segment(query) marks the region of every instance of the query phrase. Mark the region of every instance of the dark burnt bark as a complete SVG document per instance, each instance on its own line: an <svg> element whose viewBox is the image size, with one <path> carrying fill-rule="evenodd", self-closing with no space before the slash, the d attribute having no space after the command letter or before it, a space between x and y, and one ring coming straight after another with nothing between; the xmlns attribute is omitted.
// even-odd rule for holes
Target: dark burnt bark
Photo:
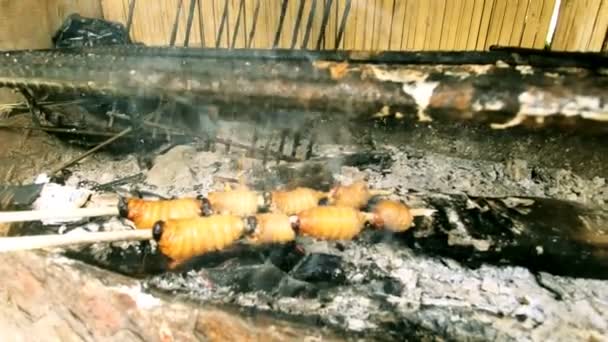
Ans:
<svg viewBox="0 0 608 342"><path fill-rule="evenodd" d="M541 60L548 58L545 64L532 62L535 58L499 52L487 55L471 53L468 63L464 54L402 54L393 56L398 62L387 59L388 53L357 59L357 53L328 55L303 53L294 58L295 52L237 52L235 57L229 58L219 50L141 48L103 48L80 51L43 51L4 53L0 57L0 85L29 88L37 92L123 96L146 98L161 96L190 104L205 103L240 112L264 112L282 110L325 113L328 118L343 120L389 118L426 121L446 119L469 120L492 124L494 128L505 128L525 123L542 126L555 121L567 125L606 122L608 114L605 104L608 100L607 79L600 66L605 58L598 56L580 58L579 68L574 67L575 56L534 57Z"/></svg>
<svg viewBox="0 0 608 342"><path fill-rule="evenodd" d="M427 254L447 256L471 265L477 266L483 263L521 265L533 271L543 271L558 275L602 279L608 279L608 210L586 207L578 203L555 199L514 197L494 198L477 198L464 195L429 194L412 196L412 201L423 203L427 207L438 210L432 217L418 217L414 228L404 236L412 247Z"/></svg>

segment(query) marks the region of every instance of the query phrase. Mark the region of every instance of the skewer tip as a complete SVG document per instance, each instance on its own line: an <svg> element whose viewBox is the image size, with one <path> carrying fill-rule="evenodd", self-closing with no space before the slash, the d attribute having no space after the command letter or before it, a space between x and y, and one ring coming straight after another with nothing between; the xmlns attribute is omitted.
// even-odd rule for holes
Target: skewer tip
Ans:
<svg viewBox="0 0 608 342"><path fill-rule="evenodd" d="M164 229L164 225L166 224L162 221L158 221L153 225L152 234L154 240L158 242L162 236Z"/></svg>
<svg viewBox="0 0 608 342"><path fill-rule="evenodd" d="M118 207L118 212L121 217L126 218L128 215L128 202L126 198L121 196L119 199L117 207Z"/></svg>
<svg viewBox="0 0 608 342"><path fill-rule="evenodd" d="M411 215L415 217L420 216L424 216L429 217L433 215L433 214L438 211L434 209L422 208L413 208L415 209L410 209L410 211Z"/></svg>

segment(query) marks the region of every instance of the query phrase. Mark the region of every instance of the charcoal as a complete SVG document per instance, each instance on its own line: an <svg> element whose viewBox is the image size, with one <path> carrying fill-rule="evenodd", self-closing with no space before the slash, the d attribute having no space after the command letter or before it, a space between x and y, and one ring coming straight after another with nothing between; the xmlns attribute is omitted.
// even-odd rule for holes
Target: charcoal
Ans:
<svg viewBox="0 0 608 342"><path fill-rule="evenodd" d="M26 184L24 185L0 185L0 198L9 198L8 203L10 207L17 207L21 208L30 206L37 199L41 192L45 184Z"/></svg>
<svg viewBox="0 0 608 342"><path fill-rule="evenodd" d="M209 277L216 285L229 287L239 292L245 292L264 291L269 292L277 287L285 275L285 273L275 266L271 264L265 263L265 264L249 266L240 266L224 268L225 267L207 270Z"/></svg>
<svg viewBox="0 0 608 342"><path fill-rule="evenodd" d="M319 253L313 253L306 256L290 273L293 278L314 283L325 283L334 286L345 283L346 279L342 264L343 262L341 257L335 255Z"/></svg>
<svg viewBox="0 0 608 342"><path fill-rule="evenodd" d="M382 292L388 295L390 295L399 296L403 290L403 286L400 281L394 278L389 277L381 281L382 289L381 287Z"/></svg>
<svg viewBox="0 0 608 342"><path fill-rule="evenodd" d="M66 251L64 254L70 258L79 259L93 265L119 273L135 277L141 277L148 276L152 274L160 274L166 270L164 266L166 262L162 256L154 252L148 242L139 242L122 246L102 247L93 245Z"/></svg>
<svg viewBox="0 0 608 342"><path fill-rule="evenodd" d="M297 243L291 243L284 245L273 245L269 246L268 251L267 257L269 261L282 270L288 272L295 267L298 262L304 257L304 253L298 249Z"/></svg>
<svg viewBox="0 0 608 342"><path fill-rule="evenodd" d="M264 262L264 258L263 251L243 245L237 245L221 251L212 252L199 256L193 258L184 262L180 265L179 270L181 272L192 270L209 269L207 270L220 269L227 269L252 266L260 264Z"/></svg>
<svg viewBox="0 0 608 342"><path fill-rule="evenodd" d="M415 239L402 234L403 239L409 240L411 247L429 254L451 257L475 267L487 262L497 264L522 265L534 271L542 271L568 276L608 279L606 268L608 262L605 251L606 221L608 217L608 211L602 208L587 207L575 202L544 198L526 197L480 198L461 194L447 195L420 194L428 205L438 211L430 218L420 218L416 220L417 231Z"/></svg>
<svg viewBox="0 0 608 342"><path fill-rule="evenodd" d="M318 295L319 288L310 283L296 279L290 276L285 276L282 280L277 289L276 294L281 297L297 297L314 298Z"/></svg>

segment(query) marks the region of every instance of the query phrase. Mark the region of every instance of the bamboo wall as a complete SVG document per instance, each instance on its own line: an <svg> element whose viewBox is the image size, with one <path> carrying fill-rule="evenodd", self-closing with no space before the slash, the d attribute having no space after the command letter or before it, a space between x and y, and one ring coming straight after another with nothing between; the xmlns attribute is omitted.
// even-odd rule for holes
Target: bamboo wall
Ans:
<svg viewBox="0 0 608 342"><path fill-rule="evenodd" d="M555 35L552 44L552 48L557 50L588 51L598 51L602 49L608 51L607 41L608 17L608 0L562 0Z"/></svg>
<svg viewBox="0 0 608 342"><path fill-rule="evenodd" d="M494 44L540 48L544 47L554 9L559 3L559 11L551 48L555 50L607 51L608 11L608 0L521 0L303 0L303 18L295 31L300 0L288 0L282 33L277 42L280 48L316 48L318 44L324 49L391 50L483 50ZM273 46L283 0L194 0L195 9L190 40L192 46L269 48ZM38 48L50 46L50 38L66 16L76 11L85 16L100 17L126 23L130 0L0 0L0 49ZM133 20L132 35L136 40L152 45L168 45L178 3L183 2L179 17L180 25L176 35L176 45L183 45L190 0L137 0ZM323 41L318 41L324 7L331 1L331 11ZM336 40L343 14L349 2L350 9L341 43L336 47ZM305 29L313 2L317 10L311 21L311 31L307 41ZM226 4L228 14L221 37L217 38ZM256 6L260 4L255 33L250 40Z"/></svg>
<svg viewBox="0 0 608 342"><path fill-rule="evenodd" d="M341 43L336 47L336 38L348 0L331 0L331 11L323 41L318 40L323 10L329 0L304 0L304 13L299 26L296 21L300 0L289 0L282 32L276 47L287 48L315 48L320 45L324 49L389 50L484 50L493 44L537 48L545 47L546 39L557 0L352 0ZM283 0L196 0L190 42L190 46L272 48L277 30ZM561 0L559 15L551 48L557 50L599 51L605 43L608 26L608 0ZM179 28L176 34L176 45L183 45L189 7L192 0L138 0L135 7L132 34L137 41L152 45L165 45L169 43L179 1L183 2L179 15ZM105 18L126 23L129 4L129 0L101 0ZM312 4L317 3L309 37L305 42L305 29ZM260 6L255 33L250 40L256 6L259 1ZM227 4L227 15L220 38L218 36Z"/></svg>
<svg viewBox="0 0 608 342"><path fill-rule="evenodd" d="M6 50L48 48L52 46L51 38L69 14L77 12L84 16L95 17L102 17L102 12L99 0L0 0L0 50ZM6 89L0 89L0 103L8 103L17 101L21 98Z"/></svg>
<svg viewBox="0 0 608 342"><path fill-rule="evenodd" d="M99 0L0 0L0 49L7 50L33 48L48 48L52 46L51 38L67 16L76 11L84 16L93 17L101 17L102 13Z"/></svg>

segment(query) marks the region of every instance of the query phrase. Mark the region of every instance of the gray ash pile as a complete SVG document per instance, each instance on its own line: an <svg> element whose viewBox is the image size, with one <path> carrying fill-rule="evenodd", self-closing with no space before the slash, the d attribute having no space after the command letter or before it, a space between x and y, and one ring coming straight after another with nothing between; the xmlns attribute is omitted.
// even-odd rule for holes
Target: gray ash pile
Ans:
<svg viewBox="0 0 608 342"><path fill-rule="evenodd" d="M586 179L560 170L522 166L515 173L512 163L473 161L407 148L348 153L334 146L322 145L318 147L328 158L275 166L263 166L260 160L244 159L248 166L247 183L259 189L270 189L284 184L326 187L332 184L364 178L372 188L395 188L394 196L415 207L426 207L438 210L433 216L417 218L414 227L404 233L367 229L350 241L323 241L301 236L293 243L257 247L241 244L192 259L177 270L164 270L155 244L116 246L102 253L88 248L70 254L110 269L142 278L150 291L158 291L196 302L234 307L249 314L263 313L339 331L347 336L394 340L401 340L405 334L415 339L429 337L513 340L575 339L606 335L607 307L605 248L600 241L585 238L586 229L605 214L599 207L605 199L606 189L597 179ZM238 171L232 158L209 152L198 152L188 147L176 147L158 158L162 163L142 172L147 176L136 188L166 196L205 195L223 180L237 179ZM112 163L104 161L75 171L68 182L91 180L112 168ZM166 167L164 177L158 177L151 171L158 167ZM570 202L575 196L583 204Z"/></svg>

